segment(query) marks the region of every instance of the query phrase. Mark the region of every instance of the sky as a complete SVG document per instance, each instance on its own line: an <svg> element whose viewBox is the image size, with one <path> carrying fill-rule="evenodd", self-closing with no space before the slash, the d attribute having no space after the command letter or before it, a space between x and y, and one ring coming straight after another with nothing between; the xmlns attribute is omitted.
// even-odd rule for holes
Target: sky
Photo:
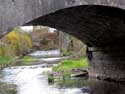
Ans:
<svg viewBox="0 0 125 94"><path fill-rule="evenodd" d="M21 29L26 32L31 32L33 30L33 26L21 26Z"/></svg>
<svg viewBox="0 0 125 94"><path fill-rule="evenodd" d="M33 28L33 26L21 26L21 29L26 32L32 32ZM57 29L52 28L49 28L49 32L53 32Z"/></svg>

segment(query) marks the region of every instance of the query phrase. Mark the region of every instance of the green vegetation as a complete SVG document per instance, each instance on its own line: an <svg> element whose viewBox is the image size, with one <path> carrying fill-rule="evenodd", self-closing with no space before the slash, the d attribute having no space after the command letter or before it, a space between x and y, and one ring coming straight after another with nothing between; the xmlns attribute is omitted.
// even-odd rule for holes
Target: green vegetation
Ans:
<svg viewBox="0 0 125 94"><path fill-rule="evenodd" d="M60 72L65 72L63 73L68 72L69 72L73 69L80 68L87 68L88 66L87 59L85 58L78 60L65 60L61 62L61 63L56 66L53 67L53 71Z"/></svg>
<svg viewBox="0 0 125 94"><path fill-rule="evenodd" d="M24 56L22 59L22 64L26 65L27 64L30 62L35 61L36 61L36 58L35 58L28 56Z"/></svg>
<svg viewBox="0 0 125 94"><path fill-rule="evenodd" d="M18 56L28 52L32 50L32 40L30 36L26 33L21 31L21 29L19 28L15 28L15 29L6 35L6 36L1 39L0 40L0 56Z"/></svg>
<svg viewBox="0 0 125 94"><path fill-rule="evenodd" d="M18 57L31 51L32 49L32 40L29 34L28 34L24 32L23 33L21 29L17 27L18 28L16 28L12 31L6 35L6 36L1 39L0 40L0 69L1 67L1 66L10 64L14 61L15 57ZM25 59L24 60L25 62Z"/></svg>
<svg viewBox="0 0 125 94"><path fill-rule="evenodd" d="M85 57L81 59L72 59L64 60L57 65L52 67L53 71L53 75L54 74L58 75L56 76L51 75L53 76L49 75L48 76L48 81L53 81L53 80L58 82L58 81L62 83L58 83L63 85L63 83L67 83L68 81L68 85L73 85L73 83L74 82L70 81L71 77L71 74L74 72L73 69L77 69L88 68L88 65L87 58Z"/></svg>
<svg viewBox="0 0 125 94"><path fill-rule="evenodd" d="M12 64L13 60L14 62L14 57L8 56L4 57L6 56L0 56L0 67L8 66L8 65Z"/></svg>
<svg viewBox="0 0 125 94"><path fill-rule="evenodd" d="M22 32L20 28L15 28L13 31L6 35L5 39L7 44L13 46L14 49L15 47L15 54L18 55L25 53L30 51L32 47L32 42L31 37L27 34L28 33Z"/></svg>
<svg viewBox="0 0 125 94"><path fill-rule="evenodd" d="M49 74L48 77L48 82L50 83L54 83L54 75L53 74Z"/></svg>

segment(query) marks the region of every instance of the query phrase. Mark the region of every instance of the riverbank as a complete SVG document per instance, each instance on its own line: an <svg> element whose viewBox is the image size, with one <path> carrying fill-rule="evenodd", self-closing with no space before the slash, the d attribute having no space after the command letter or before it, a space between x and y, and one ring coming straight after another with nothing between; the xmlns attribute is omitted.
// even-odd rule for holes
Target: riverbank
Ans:
<svg viewBox="0 0 125 94"><path fill-rule="evenodd" d="M0 56L0 69L2 69L8 66L12 65L12 64L16 59L16 57L8 56Z"/></svg>
<svg viewBox="0 0 125 94"><path fill-rule="evenodd" d="M49 82L55 82L53 81L57 78L61 79L59 78L66 79L70 77L82 77L80 76L88 77L88 65L87 58L85 57L81 59L70 59L64 60L57 64L52 67L52 72L48 74L48 78Z"/></svg>
<svg viewBox="0 0 125 94"><path fill-rule="evenodd" d="M87 58L82 58L84 59L69 59L61 61L58 65L54 66L53 67L53 71L60 72L70 72L74 69L83 68L87 68L88 67Z"/></svg>
<svg viewBox="0 0 125 94"><path fill-rule="evenodd" d="M58 77L59 76L67 75L68 76L79 76L79 75L81 76L85 74L85 77L88 71L88 64L87 59L88 58L84 57L81 59L75 59L68 57L51 58L36 58L29 56L25 56L20 60L18 61L20 62L15 62L19 65L25 65L23 66L32 65L43 64L47 64L47 66L51 66L52 68L52 72L53 72L52 74Z"/></svg>
<svg viewBox="0 0 125 94"><path fill-rule="evenodd" d="M55 53L56 52L57 55L57 52L59 53L59 50L55 50L55 51L48 51L48 53L45 53L46 52L41 53L41 51L36 53L35 52L32 54L36 56L32 56L28 55L24 56L21 58L16 58L15 61L12 61L10 62L14 62L12 63L14 64L10 63L12 66L26 66L33 65L46 64L46 66L51 67L52 67L52 71L53 70L50 74L49 72L50 75L48 75L48 79L51 78L49 79L54 78L50 76L54 76L55 78L66 77L66 78L72 76L76 77L81 76L88 76L88 70L87 72L88 64L87 59L88 58L84 57L81 59L75 59L71 56L60 57L58 54L58 56L56 55L56 57L53 57L53 54L52 56L51 54L52 58L51 56L50 58L50 52L52 55L52 53L56 54ZM11 59L5 59L8 60L10 61L10 60L14 58L13 56ZM43 54L47 55L45 59L45 56ZM3 62L5 63L3 64L9 64L7 63ZM47 57L48 55L49 53L49 57ZM6 58L2 58L0 59L4 59ZM38 55L41 54L43 55ZM7 61L5 61L7 62L9 62Z"/></svg>

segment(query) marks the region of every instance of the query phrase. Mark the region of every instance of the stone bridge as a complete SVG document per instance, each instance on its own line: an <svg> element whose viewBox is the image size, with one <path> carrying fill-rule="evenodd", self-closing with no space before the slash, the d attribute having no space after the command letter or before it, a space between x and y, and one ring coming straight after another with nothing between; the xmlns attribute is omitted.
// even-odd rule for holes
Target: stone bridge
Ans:
<svg viewBox="0 0 125 94"><path fill-rule="evenodd" d="M111 79L121 81L125 81L125 43L124 45L125 39L125 6L125 0L0 0L0 37L4 36L6 34L11 31L14 27L18 26L31 25L43 25L55 28L64 32L66 32L76 37L86 43L89 47L87 51L87 53L90 63L90 75L95 77L95 76L102 79Z"/></svg>

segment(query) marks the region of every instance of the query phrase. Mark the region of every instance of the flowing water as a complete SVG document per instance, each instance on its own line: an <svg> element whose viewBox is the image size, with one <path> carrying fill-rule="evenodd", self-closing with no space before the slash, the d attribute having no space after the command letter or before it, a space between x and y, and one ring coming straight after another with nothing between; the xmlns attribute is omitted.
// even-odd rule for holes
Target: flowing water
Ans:
<svg viewBox="0 0 125 94"><path fill-rule="evenodd" d="M42 67L46 65L35 65L31 66L19 66L10 68L6 68L0 71L0 94L125 94L125 86L117 83L118 84L114 83L101 81L95 80L85 80L82 78L74 78L63 81L60 81L53 84L49 84L48 82L48 78L45 72L50 71L51 71L51 68L44 67Z"/></svg>
<svg viewBox="0 0 125 94"><path fill-rule="evenodd" d="M48 78L46 74L44 74L46 73L44 72L51 71L51 68L46 68L41 65L36 65L32 66L25 66L9 68L5 68L2 72L1 70L1 79L0 77L1 83L1 87L2 85L3 83L6 84L2 86L5 86L5 87L1 89L4 89L0 91L1 92L0 94L83 94L80 89L76 87L77 88L67 88L63 89L65 88L60 89L62 88L57 88L56 85L49 85L48 80ZM10 89L15 89L14 91L17 91L14 93L8 92L7 90L9 90ZM10 83L11 88L10 87L7 89L6 87L7 85L8 84L9 85ZM13 92L13 90L11 91Z"/></svg>
<svg viewBox="0 0 125 94"><path fill-rule="evenodd" d="M2 70L0 70L0 94L125 94L125 85L116 83L102 81L94 80L86 80L82 78L71 78L62 80L58 80L54 83L52 84L48 83L48 77L46 72L52 71L50 70L52 69L44 66L48 66L45 64L41 64L41 65L23 66L17 66L9 68L6 68ZM59 50L55 50L53 51L38 51L31 54L31 55L39 58L40 60L49 62L52 61L60 60L60 52ZM54 58L53 59L53 54L56 57ZM50 58L45 58L45 56L48 57ZM51 57L52 55L52 59Z"/></svg>

